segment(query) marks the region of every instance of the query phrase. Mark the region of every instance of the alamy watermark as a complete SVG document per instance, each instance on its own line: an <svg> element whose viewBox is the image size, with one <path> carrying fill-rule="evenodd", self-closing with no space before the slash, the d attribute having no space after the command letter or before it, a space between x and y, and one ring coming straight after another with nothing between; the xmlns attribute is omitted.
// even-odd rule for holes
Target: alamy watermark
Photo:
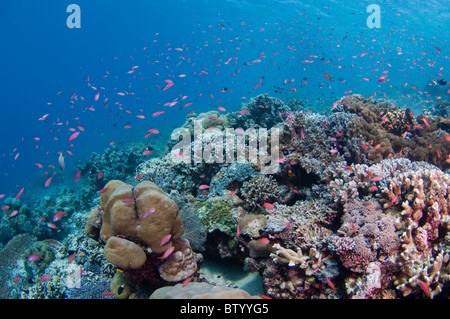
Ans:
<svg viewBox="0 0 450 319"><path fill-rule="evenodd" d="M66 23L67 27L71 29L76 28L81 28L81 9L79 5L75 4L71 4L67 7L66 12L71 13L67 18Z"/></svg>
<svg viewBox="0 0 450 319"><path fill-rule="evenodd" d="M210 129L203 131L203 120L193 120L193 137L191 131L187 128L178 128L173 131L171 137L172 140L178 140L182 137L181 141L172 148L171 155L173 160L177 163L206 163L229 164L234 162L241 163L250 163L258 166L262 174L273 174L278 172L280 164L279 129L275 128L270 129L270 140L268 128L248 128L248 130L227 128L223 131L216 128Z"/></svg>
<svg viewBox="0 0 450 319"><path fill-rule="evenodd" d="M381 28L381 10L379 6L375 4L372 4L367 7L367 13L371 13L367 19L366 22L367 27L371 29L376 28Z"/></svg>

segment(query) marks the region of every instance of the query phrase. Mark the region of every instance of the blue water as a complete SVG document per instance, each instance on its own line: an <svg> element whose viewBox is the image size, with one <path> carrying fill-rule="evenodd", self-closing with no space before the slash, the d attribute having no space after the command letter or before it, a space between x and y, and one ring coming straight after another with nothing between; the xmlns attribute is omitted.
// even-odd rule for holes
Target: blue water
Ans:
<svg viewBox="0 0 450 319"><path fill-rule="evenodd" d="M189 111L200 112L222 106L229 111L235 110L247 99L261 93L268 93L285 101L298 96L313 110L326 109L346 91L391 99L399 106L407 106L419 113L431 106L410 84L423 91L430 81L448 77L450 64L448 23L450 12L450 1L205 1L155 1L135 0L130 2L114 0L79 1L17 1L0 2L0 32L3 45L0 51L0 103L2 113L0 119L0 193L12 196L34 178L43 183L47 177L44 172L48 165L57 165L58 152L63 152L66 158L66 174L75 174L77 161L83 161L92 152L103 152L112 140L117 143L143 139L146 131L151 128L171 130L182 124ZM81 7L81 29L71 29L66 26L67 6L73 2ZM381 8L381 28L368 28L366 7L374 2ZM84 130L70 148L67 140L75 126L82 126ZM176 85L162 92L166 79L172 79ZM389 81L381 83L376 81L387 70ZM176 98L181 102L172 107L163 106ZM95 89L101 87L99 101L94 101ZM125 91L135 94L121 97L114 93ZM150 115L163 110L167 112L155 119ZM285 79L295 79L291 85L282 85ZM274 93L277 87L284 87L283 93ZM132 75L127 73L134 66L139 66ZM45 122L38 119L45 114L49 114ZM146 115L144 120L136 118L137 114ZM262 86L254 89L263 76ZM333 81L326 79L324 73L329 74ZM41 169L33 163L40 163L45 167ZM258 59L262 62L245 64ZM224 87L232 91L220 92ZM118 109L117 101L124 109ZM295 86L296 92L288 91ZM104 107L106 97L108 106Z"/></svg>

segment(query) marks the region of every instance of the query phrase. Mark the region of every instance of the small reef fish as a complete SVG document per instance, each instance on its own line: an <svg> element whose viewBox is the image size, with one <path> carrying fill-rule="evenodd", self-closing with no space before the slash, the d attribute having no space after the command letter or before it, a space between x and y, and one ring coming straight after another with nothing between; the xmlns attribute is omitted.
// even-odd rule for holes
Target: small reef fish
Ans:
<svg viewBox="0 0 450 319"><path fill-rule="evenodd" d="M40 279L40 284L41 284L50 280L51 279L51 275L50 274L47 274L43 275Z"/></svg>
<svg viewBox="0 0 450 319"><path fill-rule="evenodd" d="M157 111L159 112L155 112L151 115L154 117L160 116L161 115L165 113L165 111Z"/></svg>
<svg viewBox="0 0 450 319"><path fill-rule="evenodd" d="M210 186L208 185L203 184L199 186L199 189L202 190L210 188Z"/></svg>
<svg viewBox="0 0 450 319"><path fill-rule="evenodd" d="M74 254L73 254L69 256L67 261L69 265L70 264L71 264L75 258L76 256L75 252Z"/></svg>
<svg viewBox="0 0 450 319"><path fill-rule="evenodd" d="M22 187L22 189L18 192L16 196L16 200L18 200L22 195L24 191L24 187Z"/></svg>
<svg viewBox="0 0 450 319"><path fill-rule="evenodd" d="M70 137L68 139L69 142L75 139L79 136L80 132L79 131L75 131L77 132L72 133Z"/></svg>
<svg viewBox="0 0 450 319"><path fill-rule="evenodd" d="M326 279L328 280L326 281L329 287L335 291L336 289L333 283L330 279Z"/></svg>
<svg viewBox="0 0 450 319"><path fill-rule="evenodd" d="M322 74L331 82L332 82L332 80L331 76L326 73Z"/></svg>
<svg viewBox="0 0 450 319"><path fill-rule="evenodd" d="M47 222L47 227L54 229L58 229L58 227L54 224L49 222L48 224Z"/></svg>
<svg viewBox="0 0 450 319"><path fill-rule="evenodd" d="M114 296L114 293L110 291L104 291L106 292L102 292L101 295L104 296Z"/></svg>
<svg viewBox="0 0 450 319"><path fill-rule="evenodd" d="M48 187L52 181L53 176L49 177L46 181L44 185L46 187Z"/></svg>
<svg viewBox="0 0 450 319"><path fill-rule="evenodd" d="M80 170L75 174L74 179L75 183L78 182L79 179L81 174L81 170Z"/></svg>
<svg viewBox="0 0 450 319"><path fill-rule="evenodd" d="M143 218L145 218L153 214L155 210L155 208L151 208L147 210L142 217Z"/></svg>
<svg viewBox="0 0 450 319"><path fill-rule="evenodd" d="M185 285L189 285L188 284L193 278L193 276L191 276L187 278L183 281L182 286L183 288L187 286Z"/></svg>
<svg viewBox="0 0 450 319"><path fill-rule="evenodd" d="M130 198L126 199L123 199L122 202L125 203L133 203L134 201L134 199L128 199Z"/></svg>
<svg viewBox="0 0 450 319"><path fill-rule="evenodd" d="M163 246L169 242L171 238L171 234L166 234L168 235L165 235L162 239L160 243L160 247L161 247Z"/></svg>
<svg viewBox="0 0 450 319"><path fill-rule="evenodd" d="M100 190L99 193L101 194L105 193L108 189L109 188L104 188Z"/></svg>
<svg viewBox="0 0 450 319"><path fill-rule="evenodd" d="M30 261L37 261L41 259L42 257L42 256L37 254L33 254L29 256L27 260Z"/></svg>
<svg viewBox="0 0 450 319"><path fill-rule="evenodd" d="M65 162L64 158L61 151L60 153L59 151L59 154L58 163L61 170L64 170L65 166Z"/></svg>
<svg viewBox="0 0 450 319"><path fill-rule="evenodd" d="M171 255L175 248L174 246L170 246L164 253L160 259L164 260L165 259Z"/></svg>
<svg viewBox="0 0 450 319"><path fill-rule="evenodd" d="M9 215L9 218L11 218L17 215L18 214L18 210L16 210L12 211Z"/></svg>
<svg viewBox="0 0 450 319"><path fill-rule="evenodd" d="M263 207L269 210L273 210L274 209L274 205L270 203L267 203L267 202L263 204Z"/></svg>
<svg viewBox="0 0 450 319"><path fill-rule="evenodd" d="M418 280L419 285L420 287L424 292L427 296L430 296L431 294L429 286L424 282L422 280Z"/></svg>
<svg viewBox="0 0 450 319"><path fill-rule="evenodd" d="M65 214L66 216L66 212L62 211L58 212L54 215L53 220L54 221L59 221Z"/></svg>

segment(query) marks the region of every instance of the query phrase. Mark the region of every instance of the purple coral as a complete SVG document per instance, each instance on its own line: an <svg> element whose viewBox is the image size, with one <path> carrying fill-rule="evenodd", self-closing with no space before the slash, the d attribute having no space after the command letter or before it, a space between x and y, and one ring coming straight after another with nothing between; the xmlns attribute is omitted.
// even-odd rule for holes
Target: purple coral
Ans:
<svg viewBox="0 0 450 319"><path fill-rule="evenodd" d="M342 219L342 224L337 232L339 235L334 236L331 241L331 250L335 252L342 262L344 266L356 272L363 272L369 263L381 257L385 257L390 256L396 253L399 246L399 239L394 224L394 220L389 214L384 214L377 202L363 202L356 200L350 200L346 206L346 211Z"/></svg>

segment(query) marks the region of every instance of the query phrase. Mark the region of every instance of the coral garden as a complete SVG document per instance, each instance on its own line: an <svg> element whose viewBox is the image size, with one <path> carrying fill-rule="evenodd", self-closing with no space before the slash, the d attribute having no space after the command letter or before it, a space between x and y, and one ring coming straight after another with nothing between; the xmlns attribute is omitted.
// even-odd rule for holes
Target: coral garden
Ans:
<svg viewBox="0 0 450 319"><path fill-rule="evenodd" d="M171 151L173 144L162 141L151 157L139 156L146 145L133 144L123 151L114 146L102 154L93 154L88 162L81 164L84 187L73 189L62 186L54 196L32 198L32 203L13 198L5 198L0 223L0 268L3 298L153 298L277 298L284 299L317 298L345 299L350 298L448 298L450 283L450 173L450 125L447 106L442 102L433 114L416 115L408 109L401 109L387 100L348 95L336 101L326 115L307 111L302 101L294 100L287 103L264 94L251 99L234 112L220 114L216 111L189 115L181 128L194 134L194 121L201 120L202 126L199 133L203 149L226 129L231 128L248 143L252 142L251 129L266 129L268 134L279 131L279 146L268 143L268 149L256 148L258 159L254 161L210 162L181 161ZM260 276L263 292L253 295L234 286L221 283L206 275L203 269L206 259L231 261ZM261 160L268 152L273 155L279 168L271 174L264 173L265 163Z"/></svg>

